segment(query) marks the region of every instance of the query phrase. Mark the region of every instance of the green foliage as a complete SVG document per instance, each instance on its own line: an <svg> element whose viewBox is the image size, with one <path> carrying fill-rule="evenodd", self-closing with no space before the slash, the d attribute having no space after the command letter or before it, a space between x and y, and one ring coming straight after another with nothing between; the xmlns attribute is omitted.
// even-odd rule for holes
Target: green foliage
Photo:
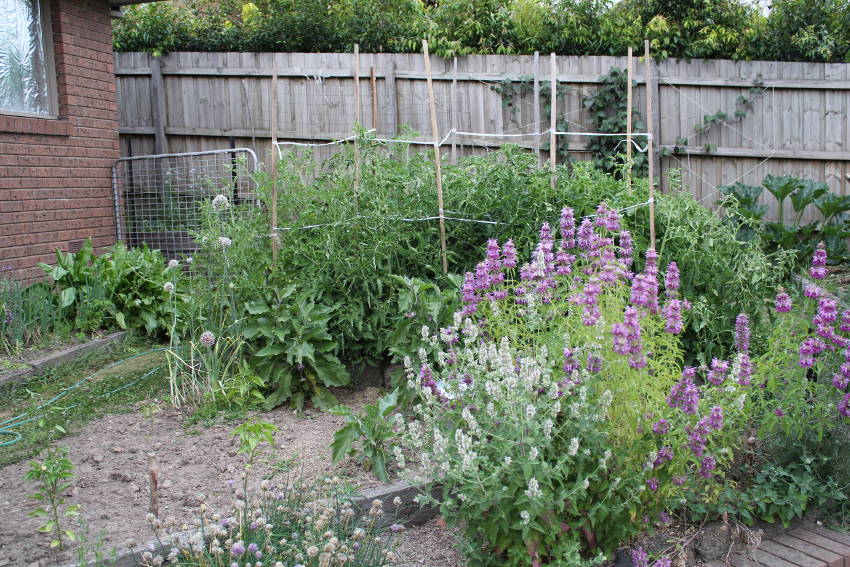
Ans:
<svg viewBox="0 0 850 567"><path fill-rule="evenodd" d="M3 278L0 282L0 351L10 355L18 353L21 349L37 345L51 336L68 330L68 326L58 305L58 299L47 283L39 282L27 286L15 280Z"/></svg>
<svg viewBox="0 0 850 567"><path fill-rule="evenodd" d="M621 133L627 131L627 96L628 78L627 71L612 67L607 74L601 77L602 84L590 95L583 98L583 105L590 115L593 131L601 133ZM623 161L627 151L625 138L610 136L589 137L587 148L593 153L592 163L601 170L613 174L621 170ZM645 153L633 151L632 175L639 177L646 176L648 164ZM639 112L632 110L632 132L643 132L645 128ZM637 136L632 140L644 148L647 144L647 137Z"/></svg>
<svg viewBox="0 0 850 567"><path fill-rule="evenodd" d="M672 179L674 189L668 194L656 195L656 226L658 251L662 267L669 261L676 261L682 274L682 293L693 305L687 320L683 340L690 363L707 364L714 357L722 358L731 351L735 318L741 313L748 313L757 329L769 323L764 312L764 298L772 295L785 280L793 263L789 254L782 251L766 254L757 240L744 242L737 239L738 228L723 221L714 212L697 202L691 194L675 189L677 181ZM639 209L626 215L626 220L636 237L636 242L644 246L648 215L645 209Z"/></svg>
<svg viewBox="0 0 850 567"><path fill-rule="evenodd" d="M749 89L748 94L737 97L737 105L732 118L725 112L719 109L716 113L704 115L702 122L694 125L693 130L695 135L706 136L717 126L724 125L731 125L741 121L751 112L756 102L763 96L766 91L761 75L758 75ZM678 154L682 152L682 146L689 146L689 138L677 138L675 146L666 146L661 148L662 155ZM717 149L716 144L706 143L702 149L707 153L711 153Z"/></svg>
<svg viewBox="0 0 850 567"><path fill-rule="evenodd" d="M176 302L185 301L179 294L175 301L169 301L171 294L167 289L179 276L179 270L167 266L160 252L146 248L129 250L119 242L97 257L94 253L90 238L77 253L56 252L56 265L38 264L56 285L59 307L65 317L73 321L73 328L86 332L113 326L142 329L151 336L163 334L173 328Z"/></svg>
<svg viewBox="0 0 850 567"><path fill-rule="evenodd" d="M398 413L399 389L393 391L378 399L376 403L366 405L361 414L356 414L348 407L340 406L330 409L331 413L346 417L346 425L334 433L334 439L331 445L333 466L337 464L349 455L361 454L365 465L371 468L380 481L389 482L387 464L389 460L388 441L395 436L395 428L401 417ZM356 441L360 442L359 450L354 447Z"/></svg>
<svg viewBox="0 0 850 567"><path fill-rule="evenodd" d="M739 225L738 239L753 240L759 236L766 251L782 250L795 251L799 265L804 265L811 256L818 242L826 242L828 256L832 262L838 263L849 258L846 239L850 236L850 198L829 192L827 185L823 182L786 176L767 175L763 180L762 187L745 185L740 183L718 188L727 198L721 203L732 221ZM778 221L764 221L768 205L759 203L764 187L776 200L779 216ZM803 216L812 209L817 209L821 216L821 220L802 225ZM785 223L785 203L789 198L795 218L790 225Z"/></svg>
<svg viewBox="0 0 850 567"><path fill-rule="evenodd" d="M79 505L66 505L62 494L73 485L69 480L74 477L73 465L67 457L67 448L48 448L43 461L31 461L29 470L25 474L24 479L38 483L38 489L28 496L43 504L28 514L31 516L45 519L45 523L38 528L39 532L50 534L53 538L50 543L50 547L64 548L63 537L73 541L77 538L73 530L63 526L64 518L79 516Z"/></svg>
<svg viewBox="0 0 850 567"><path fill-rule="evenodd" d="M254 367L263 381L272 391L266 398L264 404L268 409L289 401L300 411L306 400L321 408L328 408L336 404L336 399L327 388L347 385L350 379L347 369L335 354L338 350L337 342L328 332L329 324L339 305L327 305L316 301L314 293L296 293L296 286L292 285L283 289L268 288L262 298L245 303L246 314L241 332L244 337L250 341Z"/></svg>
<svg viewBox="0 0 850 567"><path fill-rule="evenodd" d="M262 443L266 443L271 447L275 446L274 434L280 430L273 423L263 420L255 420L246 421L232 430L232 435L239 439L239 448L236 452L247 455L248 461L248 466L252 463L256 454L257 450Z"/></svg>
<svg viewBox="0 0 850 567"><path fill-rule="evenodd" d="M553 3L540 0L446 0L422 3L416 0L284 0L226 1L192 0L179 7L162 2L125 8L124 17L114 21L113 45L116 51L146 51L158 56L170 51L239 51L350 52L355 42L363 52L420 52L422 38L428 38L432 53L446 57L477 53L556 53L574 55L624 55L629 46L640 50L645 39L649 40L655 58L710 58L842 62L850 58L850 7L842 0L776 0L767 16L746 0L623 0L565 0Z"/></svg>

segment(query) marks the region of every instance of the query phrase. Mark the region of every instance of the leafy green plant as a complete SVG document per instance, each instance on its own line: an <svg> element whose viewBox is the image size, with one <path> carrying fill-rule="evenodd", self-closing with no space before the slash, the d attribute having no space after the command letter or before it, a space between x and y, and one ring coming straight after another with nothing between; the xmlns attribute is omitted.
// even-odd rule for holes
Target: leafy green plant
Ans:
<svg viewBox="0 0 850 567"><path fill-rule="evenodd" d="M179 271L176 266L168 266L159 252L146 248L129 250L119 242L97 257L94 253L92 243L89 238L78 253L56 252L56 265L38 264L57 286L59 308L74 322L74 328L84 331L91 331L116 325L122 328L141 328L151 336L174 329L174 317L177 313L175 302L167 300L175 289L175 280L179 279ZM178 294L176 304L186 300Z"/></svg>
<svg viewBox="0 0 850 567"><path fill-rule="evenodd" d="M806 458L800 463L796 463L786 467L771 465L766 466L755 475L751 486L740 492L738 497L743 505L743 519L750 524L754 518L772 523L780 520L786 529L795 517L802 517L811 506L819 507L831 500L843 500L847 498L833 482L824 483L813 474L812 458Z"/></svg>
<svg viewBox="0 0 850 567"><path fill-rule="evenodd" d="M830 193L825 183L788 176L767 175L762 182L763 188L738 183L718 188L727 198L721 203L729 217L739 224L738 237L743 240L754 240L757 231L761 232L761 240L766 250L797 250L798 260L802 264L814 251L816 243L822 240L826 241L829 257L836 261L848 257L846 240L850 235L847 214L850 210L850 198ZM776 200L779 213L777 222L763 220L769 206L758 203L764 187ZM802 225L802 219L811 206L817 208L823 219ZM795 215L791 225L785 223L785 202L789 198Z"/></svg>
<svg viewBox="0 0 850 567"><path fill-rule="evenodd" d="M287 401L300 410L308 400L319 407L326 408L336 405L336 400L328 388L346 385L350 380L349 372L336 355L337 343L328 331L328 325L337 306L316 302L314 294L304 292L296 293L296 287L292 285L282 289L268 289L264 298L248 302L245 307L247 313L242 331L243 336L252 343L251 353L254 368L265 384L274 390L266 397L264 404L270 408Z"/></svg>
<svg viewBox="0 0 850 567"><path fill-rule="evenodd" d="M621 133L627 131L627 99L626 94L628 78L626 71L615 67L601 77L601 85L590 95L583 99L583 106L590 114L593 131L603 133ZM600 170L613 174L622 168L622 156L626 155L625 139L612 136L590 137L587 146L593 155L593 162ZM641 177L647 175L647 163L645 153L634 151L633 155L632 174ZM632 109L632 126L634 132L643 132L645 127L639 112ZM642 146L646 146L647 141L645 136L635 136L633 141Z"/></svg>
<svg viewBox="0 0 850 567"><path fill-rule="evenodd" d="M67 331L68 326L58 305L57 297L45 282L38 282L27 286L16 280L2 278L0 282L0 350L10 355L16 354L25 348L37 345L50 337Z"/></svg>
<svg viewBox="0 0 850 567"><path fill-rule="evenodd" d="M396 435L395 428L400 419L398 412L399 390L396 389L378 399L376 403L366 405L361 414L356 414L347 406L337 406L329 411L346 418L346 425L335 432L332 444L332 464L336 465L347 456L358 454L362 455L365 465L374 471L379 480L388 482L387 464L389 459L388 441ZM354 446L359 440L360 446L359 450Z"/></svg>
<svg viewBox="0 0 850 567"><path fill-rule="evenodd" d="M760 74L758 75L748 90L748 94L739 96L736 100L738 106L733 113L731 119L728 113L720 110L713 114L704 115L702 122L693 126L694 134L704 136L709 134L716 126L727 125L742 121L753 108L755 103L762 97L767 90L764 86L764 82ZM681 148L689 144L688 138L677 138L676 143L673 147L662 148L663 155L677 154L681 152ZM707 154L717 150L716 144L706 143L703 149Z"/></svg>
<svg viewBox="0 0 850 567"><path fill-rule="evenodd" d="M38 483L38 489L28 496L44 504L28 515L47 519L38 529L39 532L51 534L50 547L64 548L63 537L73 541L77 538L73 530L64 526L64 518L79 516L79 505L66 505L63 495L73 484L67 480L74 477L73 465L67 457L67 448L54 448L48 448L43 461L31 461L29 470L24 474L26 480Z"/></svg>

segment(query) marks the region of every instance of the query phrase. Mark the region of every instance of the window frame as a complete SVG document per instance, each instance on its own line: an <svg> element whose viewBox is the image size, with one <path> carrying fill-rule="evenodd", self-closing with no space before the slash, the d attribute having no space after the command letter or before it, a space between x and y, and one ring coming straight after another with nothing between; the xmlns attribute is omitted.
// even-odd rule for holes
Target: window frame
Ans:
<svg viewBox="0 0 850 567"><path fill-rule="evenodd" d="M50 120L56 120L60 119L58 89L52 25L52 19L51 0L33 0L38 3L47 75L47 94L49 110L48 114L29 113L7 110L0 108L0 116L4 116Z"/></svg>

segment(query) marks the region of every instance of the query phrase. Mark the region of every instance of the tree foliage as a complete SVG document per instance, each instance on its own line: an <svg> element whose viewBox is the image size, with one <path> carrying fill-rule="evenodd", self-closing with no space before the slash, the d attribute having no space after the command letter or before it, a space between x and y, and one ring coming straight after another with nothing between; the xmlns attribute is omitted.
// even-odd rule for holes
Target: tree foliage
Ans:
<svg viewBox="0 0 850 567"><path fill-rule="evenodd" d="M357 42L363 52L419 52L422 38L428 39L434 53L444 56L499 53L528 54L536 51L575 55L624 55L629 46L640 49L646 38L658 58L714 58L833 62L850 61L850 0L775 0L768 12L763 12L747 0L557 0L344 0L188 0L178 6L165 2L128 7L114 26L114 48L118 51L145 51L158 55L171 51L236 51L349 52Z"/></svg>

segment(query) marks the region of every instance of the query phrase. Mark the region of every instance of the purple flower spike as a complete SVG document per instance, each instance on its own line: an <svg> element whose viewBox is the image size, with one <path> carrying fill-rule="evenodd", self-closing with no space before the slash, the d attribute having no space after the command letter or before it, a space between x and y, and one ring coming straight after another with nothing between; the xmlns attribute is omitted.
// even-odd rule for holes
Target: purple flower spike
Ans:
<svg viewBox="0 0 850 567"><path fill-rule="evenodd" d="M817 246L812 259L809 275L814 279L822 279L826 277L827 273L826 263L827 261L827 255L824 242L820 242Z"/></svg>
<svg viewBox="0 0 850 567"><path fill-rule="evenodd" d="M750 341L750 334L749 317L744 313L738 315L736 319L735 334L736 347L739 353L746 353L749 351Z"/></svg>
<svg viewBox="0 0 850 567"><path fill-rule="evenodd" d="M638 547L637 549L632 551L631 555L632 565L634 567L649 567L648 560L648 556L642 547Z"/></svg>
<svg viewBox="0 0 850 567"><path fill-rule="evenodd" d="M846 418L850 416L850 393L848 393L838 402L837 407L839 414Z"/></svg>
<svg viewBox="0 0 850 567"><path fill-rule="evenodd" d="M591 248L594 241L593 225L590 219L585 218L582 222L578 230L577 237L577 242L579 247L587 250Z"/></svg>
<svg viewBox="0 0 850 567"><path fill-rule="evenodd" d="M777 295L775 299L775 308L776 312L781 313L790 312L792 308L792 301L789 295L783 291L780 291Z"/></svg>
<svg viewBox="0 0 850 567"><path fill-rule="evenodd" d="M633 241L629 231L624 230L620 232L619 243L619 250L618 255L622 263L626 268L630 267L633 261Z"/></svg>
<svg viewBox="0 0 850 567"><path fill-rule="evenodd" d="M515 268L517 265L517 259L516 261L517 254L515 246L512 240L508 240L505 244L502 250L502 265L507 268Z"/></svg>
<svg viewBox="0 0 850 567"><path fill-rule="evenodd" d="M686 414L691 415L695 414L699 403L699 391L693 381L695 374L695 368L689 367L683 371L683 375L681 380L671 388L671 391L666 400L669 407L674 408L678 408Z"/></svg>
<svg viewBox="0 0 850 567"><path fill-rule="evenodd" d="M652 431L657 434L663 435L669 433L670 429L669 422L663 418L652 424Z"/></svg>
<svg viewBox="0 0 850 567"><path fill-rule="evenodd" d="M712 475L712 471L716 468L716 461L712 456L708 456L703 458L701 462L701 467L699 473L701 477L709 479Z"/></svg>
<svg viewBox="0 0 850 567"><path fill-rule="evenodd" d="M573 209L568 207L564 207L561 212L560 219L560 232L562 240L561 245L564 249L570 249L575 247L575 222Z"/></svg>
<svg viewBox="0 0 850 567"><path fill-rule="evenodd" d="M730 367L729 362L713 358L711 365L711 368L707 376L708 381L715 385L721 385L726 379Z"/></svg>
<svg viewBox="0 0 850 567"><path fill-rule="evenodd" d="M809 284L804 284L804 294L806 297L815 299L820 298L823 294L823 290L817 286Z"/></svg>
<svg viewBox="0 0 850 567"><path fill-rule="evenodd" d="M646 481L647 486L653 491L657 491L659 484L658 479L654 477L652 477Z"/></svg>
<svg viewBox="0 0 850 567"><path fill-rule="evenodd" d="M738 383L743 386L746 386L750 384L752 375L754 370L754 366L748 354L743 352L740 357L740 373L738 377Z"/></svg>
<svg viewBox="0 0 850 567"><path fill-rule="evenodd" d="M676 262L670 262L668 265L665 277L665 289L669 297L671 297L679 290L680 284L680 273Z"/></svg>

